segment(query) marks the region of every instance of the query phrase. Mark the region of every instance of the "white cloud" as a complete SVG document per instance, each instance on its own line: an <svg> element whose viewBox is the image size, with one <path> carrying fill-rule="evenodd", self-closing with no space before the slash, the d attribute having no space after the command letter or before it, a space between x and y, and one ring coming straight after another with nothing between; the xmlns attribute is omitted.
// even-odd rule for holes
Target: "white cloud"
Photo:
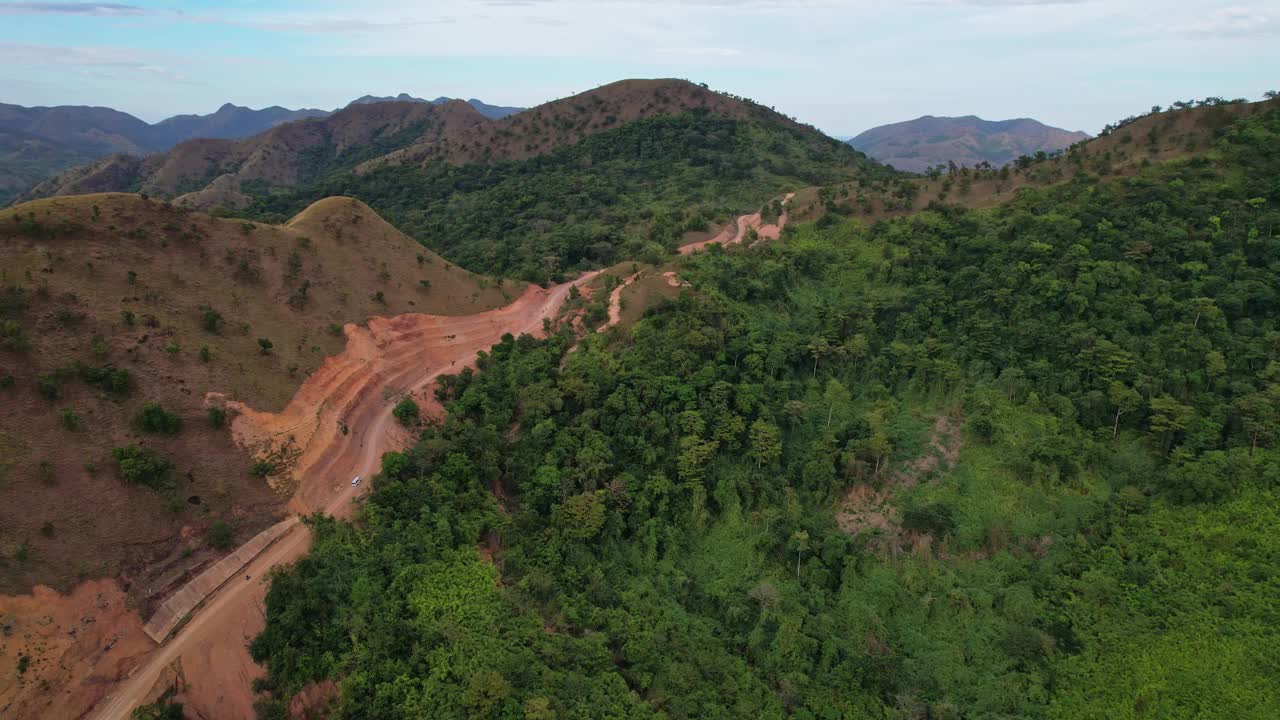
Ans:
<svg viewBox="0 0 1280 720"><path fill-rule="evenodd" d="M177 82L185 82L189 79L185 74L172 70L158 57L126 48L85 46L54 46L0 41L0 60L17 65L68 66L84 69L115 69L143 73Z"/></svg>
<svg viewBox="0 0 1280 720"><path fill-rule="evenodd" d="M119 16L140 15L145 11L137 6L114 3L40 2L9 2L0 4L0 14L58 14L112 16Z"/></svg>

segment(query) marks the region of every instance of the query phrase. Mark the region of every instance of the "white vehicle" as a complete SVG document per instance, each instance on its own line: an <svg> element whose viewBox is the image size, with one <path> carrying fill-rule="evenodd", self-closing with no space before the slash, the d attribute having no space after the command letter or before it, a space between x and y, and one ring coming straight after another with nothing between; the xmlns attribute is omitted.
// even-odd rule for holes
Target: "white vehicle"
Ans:
<svg viewBox="0 0 1280 720"><path fill-rule="evenodd" d="M351 481L351 485L354 486L358 485L361 481L361 476L357 476Z"/></svg>

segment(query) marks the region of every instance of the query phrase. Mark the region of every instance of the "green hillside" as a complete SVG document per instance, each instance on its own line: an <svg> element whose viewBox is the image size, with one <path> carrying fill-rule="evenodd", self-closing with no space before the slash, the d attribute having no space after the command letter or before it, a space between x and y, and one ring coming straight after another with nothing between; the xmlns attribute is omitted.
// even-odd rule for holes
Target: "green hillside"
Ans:
<svg viewBox="0 0 1280 720"><path fill-rule="evenodd" d="M423 165L387 166L362 174L352 171L359 158L300 188L269 187L260 184L244 187L256 200L243 214L265 220L280 220L322 196L349 195L363 200L396 226L459 265L475 271L541 281L559 278L564 273L635 258L654 261L673 250L684 231L704 229L710 221L755 208L784 189L892 173L848 147L817 132L761 117L743 120L696 110L674 115L641 119L526 160L456 165L438 161Z"/></svg>
<svg viewBox="0 0 1280 720"><path fill-rule="evenodd" d="M588 338L570 355L570 337L510 339L440 389L452 413L408 453L387 455L357 524L318 519L312 554L276 578L267 599L267 626L251 649L268 670L262 716L285 718L290 698L310 682L337 680L336 718L1266 718L1280 706L1280 384L1280 274L1280 110L1273 108L1225 128L1211 152L1106 181L1084 176L987 211L943 207L868 227L833 215L787 232L780 243L693 256L678 271L695 289L649 312L628 331Z"/></svg>

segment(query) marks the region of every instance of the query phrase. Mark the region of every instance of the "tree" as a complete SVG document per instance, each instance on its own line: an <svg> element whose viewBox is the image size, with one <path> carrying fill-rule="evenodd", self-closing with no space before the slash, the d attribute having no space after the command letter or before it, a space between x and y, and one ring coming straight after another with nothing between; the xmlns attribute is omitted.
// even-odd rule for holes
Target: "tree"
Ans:
<svg viewBox="0 0 1280 720"><path fill-rule="evenodd" d="M166 411L157 403L149 402L143 404L135 418L135 423L140 430L150 433L173 435L179 433L182 427L182 422L181 418Z"/></svg>
<svg viewBox="0 0 1280 720"><path fill-rule="evenodd" d="M771 422L763 418L758 418L751 425L749 430L750 446L750 456L755 459L758 467L774 464L781 456L783 447L780 430Z"/></svg>
<svg viewBox="0 0 1280 720"><path fill-rule="evenodd" d="M1280 386L1272 385L1265 390L1252 393L1239 400L1236 408L1241 418L1243 426L1250 439L1250 455L1261 444L1270 444L1280 432Z"/></svg>
<svg viewBox="0 0 1280 720"><path fill-rule="evenodd" d="M829 405L826 427L829 430L834 410L838 406L843 406L849 403L852 399L848 390L844 385L833 378L828 380L824 393L824 401Z"/></svg>
<svg viewBox="0 0 1280 720"><path fill-rule="evenodd" d="M271 340L264 338L260 338L256 341L259 347L259 351L261 355L268 355L272 352L273 344Z"/></svg>
<svg viewBox="0 0 1280 720"><path fill-rule="evenodd" d="M804 551L808 549L810 537L807 531L803 530L797 530L792 533L789 543L790 548L797 553L796 576L799 577L801 557Z"/></svg>
<svg viewBox="0 0 1280 720"><path fill-rule="evenodd" d="M143 485L154 490L164 489L171 484L172 463L152 450L141 448L135 445L113 448L112 455L116 462L119 474L125 482Z"/></svg>
<svg viewBox="0 0 1280 720"><path fill-rule="evenodd" d="M410 427L417 425L420 417L420 409L416 402L411 397L405 396L393 409L392 414L403 426Z"/></svg>
<svg viewBox="0 0 1280 720"><path fill-rule="evenodd" d="M1113 425L1113 438L1118 434L1118 424L1122 415L1136 410L1141 405L1141 397L1137 391L1117 381L1112 381L1108 388L1108 398L1112 406L1116 408L1116 412Z"/></svg>
<svg viewBox="0 0 1280 720"><path fill-rule="evenodd" d="M214 548L220 550L225 550L231 548L233 543L233 531L229 524L219 519L211 525L207 534L208 543Z"/></svg>
<svg viewBox="0 0 1280 720"><path fill-rule="evenodd" d="M1179 402L1168 395L1164 395L1150 399L1150 408L1151 412L1150 425L1152 431L1158 433L1163 437L1165 450L1167 451L1175 434L1185 430L1193 412L1193 408Z"/></svg>

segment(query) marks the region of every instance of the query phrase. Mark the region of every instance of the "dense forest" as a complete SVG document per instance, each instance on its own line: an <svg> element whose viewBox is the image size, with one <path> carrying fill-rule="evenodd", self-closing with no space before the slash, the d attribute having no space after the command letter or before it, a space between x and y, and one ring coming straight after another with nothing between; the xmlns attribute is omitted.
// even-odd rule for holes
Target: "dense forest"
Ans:
<svg viewBox="0 0 1280 720"><path fill-rule="evenodd" d="M256 198L247 216L280 223L317 199L343 194L361 199L397 227L463 267L476 271L540 282L562 279L563 273L607 265L626 258L655 262L672 251L685 231L706 229L710 222L753 208L780 189L894 174L845 145L813 131L760 120L736 120L699 110L640 120L527 160L453 165L440 161L419 165L388 166L357 175L351 161L298 188L271 188L257 183L244 188Z"/></svg>
<svg viewBox="0 0 1280 720"><path fill-rule="evenodd" d="M337 718L1270 718L1280 706L1280 273L1280 110L1269 109L1225 129L1210 155L1147 167L1133 178L1101 180L1085 175L1058 187L1022 191L1012 203L984 212L941 206L869 227L834 214L787 230L781 242L694 255L678 271L694 288L646 313L631 329L591 337L509 338L439 388L451 413L408 452L389 454L356 523L313 518L316 542L309 556L275 577L267 599L267 626L251 650L269 671L260 705L264 718L284 718L293 693L324 679L338 682Z"/></svg>

